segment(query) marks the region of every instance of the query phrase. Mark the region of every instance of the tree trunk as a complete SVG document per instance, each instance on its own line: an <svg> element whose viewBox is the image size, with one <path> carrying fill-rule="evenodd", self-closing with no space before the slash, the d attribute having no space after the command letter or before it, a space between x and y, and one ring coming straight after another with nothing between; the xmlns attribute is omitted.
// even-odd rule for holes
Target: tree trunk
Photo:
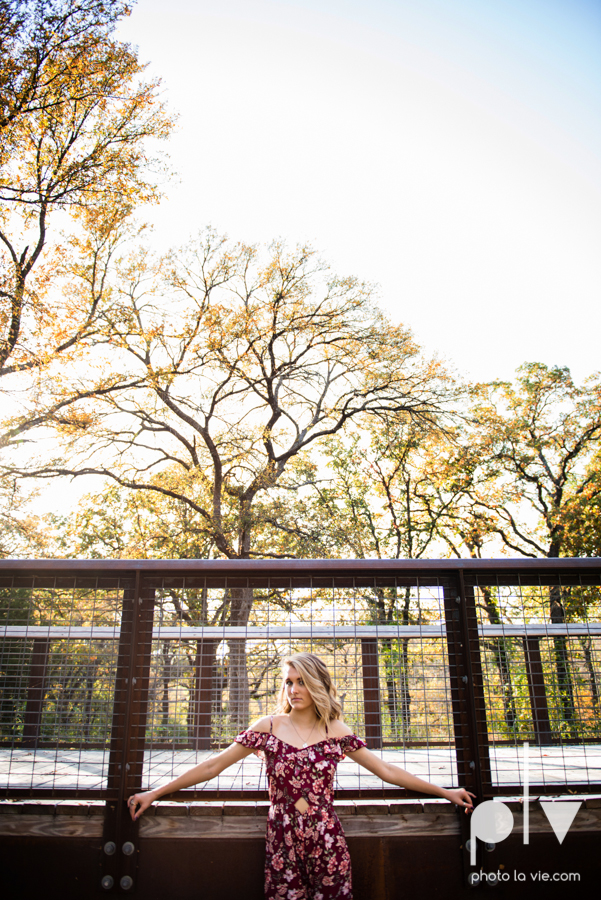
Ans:
<svg viewBox="0 0 601 900"><path fill-rule="evenodd" d="M230 724L238 731L245 729L248 725L250 712L249 707L250 701L248 681L248 673L245 640L236 639L228 642L229 648L228 679L228 715Z"/></svg>
<svg viewBox="0 0 601 900"><path fill-rule="evenodd" d="M560 707L563 720L568 726L567 732L571 738L577 735L573 687L569 659L567 640L566 636L556 636L554 640L554 650L555 664L560 702ZM550 617L552 623L565 623L565 612L562 601L561 588L553 585L550 589Z"/></svg>
<svg viewBox="0 0 601 900"><path fill-rule="evenodd" d="M409 662L408 653L409 639L405 638L401 642L401 654L399 667L401 719L403 735L404 739L409 736L411 724L411 696L409 688ZM406 586L402 614L402 625L409 625L409 618L411 594L411 588Z"/></svg>
<svg viewBox="0 0 601 900"><path fill-rule="evenodd" d="M216 694L216 654L220 641L216 639L201 639L197 641L195 658L191 662L193 670L193 682L188 710L188 738L194 750L209 749L213 741L212 724L214 705Z"/></svg>
<svg viewBox="0 0 601 900"><path fill-rule="evenodd" d="M235 639L228 642L229 650L228 675L228 712L230 724L238 731L245 729L249 725L250 705L250 698L246 646L246 641L242 639ZM247 626L252 606L254 593L252 588L231 588L230 593L231 600L229 621L229 625Z"/></svg>
<svg viewBox="0 0 601 900"><path fill-rule="evenodd" d="M404 739L408 736L411 724L411 697L409 687L409 663L408 650L409 642L408 638L401 638L400 655L397 664L395 660L394 647L394 639L382 639L382 653L384 660L387 691L387 705L390 718L391 729L397 736L399 725ZM378 619L383 624L393 624L394 612L396 605L396 589L391 589L395 592L388 607L384 602L383 592L379 594L379 602L377 607ZM404 601L401 612L401 621L403 625L409 624L410 612L411 588L405 588Z"/></svg>
<svg viewBox="0 0 601 900"><path fill-rule="evenodd" d="M404 739L409 736L411 725L411 696L409 688L409 665L408 652L409 638L403 638L401 642L401 657L399 670L400 674L401 719Z"/></svg>
<svg viewBox="0 0 601 900"><path fill-rule="evenodd" d="M509 731L515 731L517 715L509 662L509 656L506 639L500 638L495 641L491 641L488 645L492 653L498 673L501 689L505 721ZM500 615L490 587L481 587L485 606L490 624L502 624Z"/></svg>
<svg viewBox="0 0 601 900"><path fill-rule="evenodd" d="M84 734L86 743L90 742L93 717L93 693L97 669L97 663L88 668L86 676L86 691L84 715Z"/></svg>
<svg viewBox="0 0 601 900"><path fill-rule="evenodd" d="M395 678L395 670L393 652L393 642L385 639L382 643L382 655L384 660L387 691L387 704L390 720L391 730L396 733L398 726L398 702Z"/></svg>
<svg viewBox="0 0 601 900"><path fill-rule="evenodd" d="M594 712L597 713L599 705L599 692L596 675L591 650L591 640L590 636L585 638L581 638L581 645L583 649L585 664L589 677L590 682L593 708Z"/></svg>
<svg viewBox="0 0 601 900"><path fill-rule="evenodd" d="M169 710L170 706L169 699L170 671L172 659L169 653L169 646L167 641L165 640L162 647L163 665L163 691L161 705L161 724L166 733L169 723Z"/></svg>

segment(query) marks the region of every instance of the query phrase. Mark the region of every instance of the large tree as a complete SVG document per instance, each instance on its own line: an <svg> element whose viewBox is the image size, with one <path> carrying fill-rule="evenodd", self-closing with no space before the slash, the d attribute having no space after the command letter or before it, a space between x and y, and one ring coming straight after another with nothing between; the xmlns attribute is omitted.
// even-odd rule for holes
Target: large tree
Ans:
<svg viewBox="0 0 601 900"><path fill-rule="evenodd" d="M163 264L163 280L156 283L137 257L123 274L119 315L112 322L112 346L120 351L111 367L128 375L136 387L118 394L106 394L90 408L90 425L83 434L70 429L67 456L75 461L69 466L45 467L46 474L80 475L94 473L113 479L123 487L176 498L196 513L195 527L206 534L218 554L234 560L269 554L264 535L269 524L264 501L277 491L288 489L290 498L306 474L298 465L293 480L285 479L308 450L318 454L321 443L360 417L384 417L402 412L407 418L431 423L441 412L448 387L439 364L424 358L405 327L391 324L374 304L370 288L352 278L334 278L305 246L289 252L276 243L263 258L254 247L232 244L209 231L184 253ZM230 694L238 722L246 722L248 698L244 645L238 640L230 647ZM229 623L246 624L253 601L252 590L229 592ZM80 464L75 462L79 446L86 449Z"/></svg>
<svg viewBox="0 0 601 900"><path fill-rule="evenodd" d="M19 441L33 428L62 416L85 391L70 364L89 365L79 354L108 339L105 316L110 297L106 289L106 273L133 212L140 203L158 199L158 169L147 140L166 137L172 125L158 98L158 82L145 80L135 51L112 36L115 20L128 11L124 3L65 0L5 3L0 8L0 36L4 45L0 73L0 383L5 401L0 443L3 448ZM115 380L107 377L93 388L110 391Z"/></svg>
<svg viewBox="0 0 601 900"><path fill-rule="evenodd" d="M350 434L330 440L325 448L322 469L312 488L295 507L291 507L284 496L270 513L281 551L300 556L402 559L438 556L448 551L440 535L444 526L455 514L455 506L461 495L461 486L444 483L444 461L457 452L453 428L448 420L443 429L436 423L419 421L402 413L386 415L385 419L358 421ZM380 660L386 684L386 703L391 729L406 738L412 733L412 657L410 639L380 639ZM369 608L373 624L383 625L427 623L430 610L411 587L374 587L363 589L362 595Z"/></svg>
<svg viewBox="0 0 601 900"><path fill-rule="evenodd" d="M420 428L378 429L366 444L365 433L352 444L343 443L332 456L333 480L318 489L318 500L308 504L305 516L280 523L283 543L306 546L313 554L336 555L343 547L348 555L402 557L440 553L441 542L456 556L482 557L503 551L535 557L590 554L599 546L597 521L601 495L599 440L601 436L601 382L596 376L581 386L575 385L568 370L529 363L519 370L516 384L497 382L474 389L471 413L465 408L445 434ZM511 662L512 642L502 638L487 642L497 673L507 729L511 732L519 725ZM567 732L575 733L575 709L567 639L558 635L552 642L560 708ZM557 624L582 616L588 595L580 589L549 590L549 619ZM492 625L503 623L498 597L493 588L482 586L478 592L483 614ZM407 622L408 607L396 608L396 597L379 611L379 617L403 615ZM598 692L589 662L590 647L582 646L595 705ZM403 722L408 721L407 692L401 677L401 707ZM389 706L396 706L389 679Z"/></svg>
<svg viewBox="0 0 601 900"><path fill-rule="evenodd" d="M557 557L565 555L565 518L570 508L585 494L590 500L597 496L600 487L590 463L596 452L601 438L601 378L593 375L581 387L575 384L568 369L530 362L520 368L516 385L499 381L483 388L474 413L475 426L470 435L472 454L478 457L481 467L472 495L475 507L485 515L494 532L508 550L530 557Z"/></svg>
<svg viewBox="0 0 601 900"><path fill-rule="evenodd" d="M336 555L364 558L419 558L440 554L439 525L454 503L453 491L443 496L436 491L438 460L446 451L450 438L449 430L402 415L389 417L383 422L369 422L349 440L341 440L327 448L332 480L324 484L316 484L315 497L307 505L312 528L299 538L324 543L324 538L334 544ZM409 638L380 640L381 663L386 683L388 713L392 730L406 739L410 736L412 723L411 692L412 667ZM363 592L376 625L417 624L427 621L427 614L411 588L376 587Z"/></svg>
<svg viewBox="0 0 601 900"><path fill-rule="evenodd" d="M472 427L466 435L462 451L449 475L463 483L462 503L446 532L449 542L456 548L466 547L471 555L478 556L494 537L506 551L532 557L557 557L586 551L586 544L578 544L577 535L582 535L586 508L593 509L601 496L601 483L596 462L601 438L601 378L592 375L581 387L575 384L567 368L549 367L541 363L528 363L519 368L516 383L498 382L481 387L475 407ZM567 638L557 635L553 640L556 677L564 727L569 736L576 733L576 714ZM560 625L583 613L583 591L555 586L549 589L549 620ZM499 614L491 591L485 591L484 598L490 621L497 621Z"/></svg>
<svg viewBox="0 0 601 900"><path fill-rule="evenodd" d="M0 0L0 133L3 137L14 122L33 113L50 110L78 99L84 99L90 92L87 75L94 68L94 59L86 60L87 52L104 39L117 20L129 12L129 5L121 0ZM63 91L59 92L53 89L53 84L60 80ZM9 142L1 145L3 153L8 151Z"/></svg>

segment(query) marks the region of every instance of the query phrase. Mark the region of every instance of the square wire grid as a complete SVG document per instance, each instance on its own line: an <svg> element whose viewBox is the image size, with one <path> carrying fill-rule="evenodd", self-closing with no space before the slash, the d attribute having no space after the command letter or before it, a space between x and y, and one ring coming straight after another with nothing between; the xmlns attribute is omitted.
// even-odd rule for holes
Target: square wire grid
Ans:
<svg viewBox="0 0 601 900"><path fill-rule="evenodd" d="M153 635L149 649L150 669L143 782L146 787L169 780L229 744L243 728L276 709L282 659L303 649L318 654L328 665L337 686L345 720L356 734L379 746L378 754L429 780L447 786L457 781L442 588L429 579L429 585L363 582L354 586L295 587L284 579L254 587L211 585L195 579L157 581ZM123 595L133 585L129 579L60 579L5 581L0 590L0 783L5 790L47 790L55 794L106 789ZM474 596L483 684L483 710L494 786L520 786L522 744L529 741L531 780L550 789L601 781L599 696L601 663L600 589L571 579L569 583L475 583ZM265 776L260 761L254 755L197 790L265 790ZM340 789L382 789L383 783L347 759L337 769Z"/></svg>
<svg viewBox="0 0 601 900"><path fill-rule="evenodd" d="M281 587L255 588L164 587L157 591L143 786L147 788L169 780L227 745L249 724L277 709L283 659L297 652L308 651L319 655L329 667L342 705L344 720L359 737L378 735L378 754L435 782L448 785L456 781L453 727L441 587L357 585L355 587ZM257 757L249 756L235 769L197 787L196 791L259 790L265 788L265 774ZM347 759L338 768L338 787L358 790L384 788L383 782ZM250 608L249 621L235 633L223 623L232 621L231 608ZM378 709L376 713L366 693L375 691L364 674L371 657Z"/></svg>
<svg viewBox="0 0 601 900"><path fill-rule="evenodd" d="M52 578L37 584L31 579L15 579L12 584L0 587L0 625L2 632L0 643L0 787L16 790L41 789L54 793L75 790L101 790L106 788L122 605L123 587L115 578L106 586L93 579L83 586L74 579Z"/></svg>
<svg viewBox="0 0 601 900"><path fill-rule="evenodd" d="M601 782L601 589L572 577L540 580L526 579L514 586L501 582L480 584L475 587L476 612L479 626L485 709L493 786L521 785L523 781L522 763L524 742L529 744L529 776L532 783L550 789Z"/></svg>

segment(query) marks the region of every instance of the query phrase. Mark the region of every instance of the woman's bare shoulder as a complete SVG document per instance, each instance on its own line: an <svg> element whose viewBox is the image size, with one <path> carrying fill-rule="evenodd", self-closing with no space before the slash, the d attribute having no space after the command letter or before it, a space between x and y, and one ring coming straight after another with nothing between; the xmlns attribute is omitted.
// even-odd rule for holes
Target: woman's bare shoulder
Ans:
<svg viewBox="0 0 601 900"><path fill-rule="evenodd" d="M248 730L260 732L269 732L271 728L271 716L266 716L258 719L250 725Z"/></svg>
<svg viewBox="0 0 601 900"><path fill-rule="evenodd" d="M332 737L339 738L352 734L352 730L340 719L334 719L329 722L328 729Z"/></svg>

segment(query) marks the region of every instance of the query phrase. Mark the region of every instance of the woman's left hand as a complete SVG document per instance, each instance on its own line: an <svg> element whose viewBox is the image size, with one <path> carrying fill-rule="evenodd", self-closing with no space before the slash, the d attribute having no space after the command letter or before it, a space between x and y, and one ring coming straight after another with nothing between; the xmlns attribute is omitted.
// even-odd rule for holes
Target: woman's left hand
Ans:
<svg viewBox="0 0 601 900"><path fill-rule="evenodd" d="M158 799L154 791L147 791L138 793L129 797L127 804L132 820L137 820L152 804L154 800Z"/></svg>
<svg viewBox="0 0 601 900"><path fill-rule="evenodd" d="M464 789L455 789L453 790L446 790L445 795L446 799L465 809L466 814L473 810L473 803L471 798L475 798L476 795L472 794Z"/></svg>

